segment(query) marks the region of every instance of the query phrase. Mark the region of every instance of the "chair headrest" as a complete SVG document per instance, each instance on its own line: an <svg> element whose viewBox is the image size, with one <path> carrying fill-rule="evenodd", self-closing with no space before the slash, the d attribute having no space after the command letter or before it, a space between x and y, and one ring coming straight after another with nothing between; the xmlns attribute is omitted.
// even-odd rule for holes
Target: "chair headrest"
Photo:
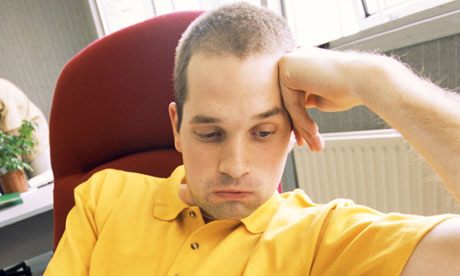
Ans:
<svg viewBox="0 0 460 276"><path fill-rule="evenodd" d="M97 40L85 48L66 64L57 81L50 118L50 137L52 164L55 177L87 171L108 161L130 154L156 149L173 148L173 137L168 115L168 104L174 100L173 72L175 49L182 33L195 18L203 12L194 10L193 12L179 12L155 17Z"/></svg>

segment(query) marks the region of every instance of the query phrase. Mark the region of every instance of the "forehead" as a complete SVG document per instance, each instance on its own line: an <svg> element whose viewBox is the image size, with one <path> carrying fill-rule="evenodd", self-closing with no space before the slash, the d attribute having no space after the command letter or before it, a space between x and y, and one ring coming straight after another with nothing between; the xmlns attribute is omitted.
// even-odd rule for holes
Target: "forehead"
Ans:
<svg viewBox="0 0 460 276"><path fill-rule="evenodd" d="M264 112L275 107L283 108L279 91L278 76L278 63L279 55L273 55L251 56L244 59L231 55L220 55L205 53L199 53L192 56L187 73L188 91L187 99L184 105L184 117L200 115L218 116L225 117L238 115L238 118L243 118Z"/></svg>

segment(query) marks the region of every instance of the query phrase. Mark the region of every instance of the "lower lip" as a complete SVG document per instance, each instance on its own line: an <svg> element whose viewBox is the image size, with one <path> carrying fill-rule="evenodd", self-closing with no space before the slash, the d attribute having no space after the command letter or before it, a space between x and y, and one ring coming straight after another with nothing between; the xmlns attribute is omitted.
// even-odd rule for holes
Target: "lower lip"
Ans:
<svg viewBox="0 0 460 276"><path fill-rule="evenodd" d="M250 196L252 194L248 192L215 192L214 194L221 198L228 200L239 200L244 199Z"/></svg>

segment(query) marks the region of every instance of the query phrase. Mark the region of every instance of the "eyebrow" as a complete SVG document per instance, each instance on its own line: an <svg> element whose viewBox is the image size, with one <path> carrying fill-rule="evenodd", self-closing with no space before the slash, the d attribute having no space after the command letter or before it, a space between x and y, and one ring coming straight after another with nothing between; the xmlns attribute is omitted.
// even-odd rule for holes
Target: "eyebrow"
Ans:
<svg viewBox="0 0 460 276"><path fill-rule="evenodd" d="M222 121L219 119L214 117L203 115L197 115L192 118L190 122L194 124L206 124L219 123ZM283 109L279 107L275 107L269 110L253 116L252 119L265 119L273 116L282 115L283 113Z"/></svg>
<svg viewBox="0 0 460 276"><path fill-rule="evenodd" d="M214 117L207 116L203 115L195 115L190 122L192 123L199 124L205 124L216 123L221 122L221 120Z"/></svg>
<svg viewBox="0 0 460 276"><path fill-rule="evenodd" d="M279 107L275 107L265 112L258 114L252 117L255 119L265 119L274 116L278 115L282 115L283 113L283 109Z"/></svg>

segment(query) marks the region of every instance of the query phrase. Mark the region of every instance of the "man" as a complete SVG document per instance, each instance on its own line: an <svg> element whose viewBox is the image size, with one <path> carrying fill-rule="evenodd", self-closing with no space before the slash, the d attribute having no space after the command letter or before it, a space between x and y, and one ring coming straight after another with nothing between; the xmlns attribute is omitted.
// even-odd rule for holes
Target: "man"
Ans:
<svg viewBox="0 0 460 276"><path fill-rule="evenodd" d="M307 142L312 150L320 150L324 145L315 123L308 116L304 107L315 107L329 111L342 110L364 103L401 131L429 160L456 196L460 199L460 110L458 97L416 77L410 70L390 58L356 53L347 54L316 49L293 50L295 46L285 21L267 10L244 4L225 6L201 16L186 31L178 46L175 73L176 103L171 103L169 110L177 150L182 152L184 165L176 169L169 178L163 179L112 170L100 172L75 190L76 207L68 215L66 230L45 275L400 275L420 275L427 274L454 275L460 271L460 218L452 215L425 217L395 214L383 214L345 200L337 200L325 205L316 205L300 190L279 195L275 191L281 177L287 155L293 145L291 138L293 131L299 143Z"/></svg>

